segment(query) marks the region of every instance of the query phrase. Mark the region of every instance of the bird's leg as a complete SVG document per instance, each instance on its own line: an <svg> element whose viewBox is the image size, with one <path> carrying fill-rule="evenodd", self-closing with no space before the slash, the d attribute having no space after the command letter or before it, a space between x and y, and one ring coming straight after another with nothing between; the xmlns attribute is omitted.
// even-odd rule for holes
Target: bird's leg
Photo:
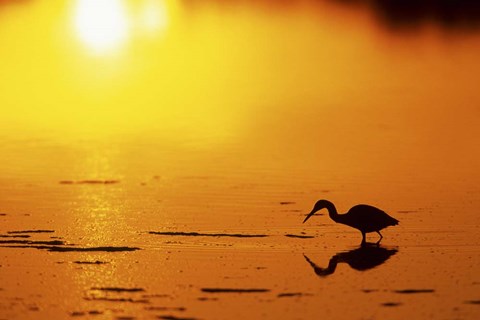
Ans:
<svg viewBox="0 0 480 320"><path fill-rule="evenodd" d="M379 234L380 238L377 242L377 244L379 244L383 238L382 233L381 235L380 231L375 231Z"/></svg>
<svg viewBox="0 0 480 320"><path fill-rule="evenodd" d="M366 243L366 235L363 231L362 234L362 243L360 244L365 245Z"/></svg>

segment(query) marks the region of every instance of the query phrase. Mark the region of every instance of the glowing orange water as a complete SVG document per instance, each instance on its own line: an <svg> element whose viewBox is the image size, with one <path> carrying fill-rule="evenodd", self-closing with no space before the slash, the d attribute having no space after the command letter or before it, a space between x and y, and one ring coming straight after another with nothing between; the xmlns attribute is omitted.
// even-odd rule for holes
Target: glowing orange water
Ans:
<svg viewBox="0 0 480 320"><path fill-rule="evenodd" d="M329 1L254 2L176 1L70 1L0 1L0 214L0 235L13 236L7 232L42 228L56 232L32 234L30 241L64 241L77 247L122 246L143 248L132 252L53 252L32 248L0 248L0 318L68 317L73 313L100 312L104 317L173 315L200 318L256 318L371 317L401 319L413 314L426 318L443 316L475 318L479 307L469 302L478 300L480 176L478 65L479 30L436 21L431 15L403 30L399 21L378 19L375 5L352 7ZM359 243L358 234L334 224L325 217L316 217L311 227L300 224L316 199L322 198L333 201L341 213L359 202L378 206L402 221L402 225L385 231L387 249L397 253L370 270L350 269L352 252ZM199 232L221 234L265 234L264 238L162 236L148 231ZM335 273L318 279L303 255L325 268L331 259L339 260ZM265 288L267 292L234 294L209 293L201 288ZM112 287L141 288L145 291L118 292L98 289ZM398 294L404 289L432 289L433 293ZM1 241L28 239L7 237ZM305 239L285 236L316 236Z"/></svg>

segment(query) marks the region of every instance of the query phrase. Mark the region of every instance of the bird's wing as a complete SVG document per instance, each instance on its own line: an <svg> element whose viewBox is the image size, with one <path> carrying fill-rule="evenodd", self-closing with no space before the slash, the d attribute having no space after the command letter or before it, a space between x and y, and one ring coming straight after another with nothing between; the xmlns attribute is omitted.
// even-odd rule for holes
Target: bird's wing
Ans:
<svg viewBox="0 0 480 320"><path fill-rule="evenodd" d="M352 222L354 219L356 225L360 226L369 227L377 226L382 228L389 225L394 225L398 224L398 220L391 217L383 211L375 207L368 205L361 204L355 206L351 208L347 214L351 216Z"/></svg>

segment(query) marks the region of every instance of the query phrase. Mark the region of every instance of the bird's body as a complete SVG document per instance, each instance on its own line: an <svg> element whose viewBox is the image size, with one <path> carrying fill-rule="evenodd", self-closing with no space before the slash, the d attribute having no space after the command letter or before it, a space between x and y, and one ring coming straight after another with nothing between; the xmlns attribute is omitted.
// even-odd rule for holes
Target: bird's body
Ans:
<svg viewBox="0 0 480 320"><path fill-rule="evenodd" d="M381 230L389 226L397 225L399 221L389 215L383 211L373 206L362 204L354 206L345 214L338 214L338 213L333 203L327 200L318 200L311 212L307 216L303 222L305 222L316 212L324 208L328 210L330 218L334 221L338 223L344 224L359 230L362 234L362 243L366 243L366 233L372 232L376 232L381 236L380 241L383 237L380 233Z"/></svg>

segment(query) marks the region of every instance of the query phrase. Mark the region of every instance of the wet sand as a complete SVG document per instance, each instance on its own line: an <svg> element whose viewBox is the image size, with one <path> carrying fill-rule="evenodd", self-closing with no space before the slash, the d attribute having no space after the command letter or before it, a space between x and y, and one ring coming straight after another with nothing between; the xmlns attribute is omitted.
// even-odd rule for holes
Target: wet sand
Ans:
<svg viewBox="0 0 480 320"><path fill-rule="evenodd" d="M0 105L0 319L409 319L478 319L480 315L480 117L478 85L480 37L475 13L460 6L450 21L442 20L443 5L434 5L394 14L397 10L370 0L349 5L332 1L293 1L280 5L272 1L232 5L221 2L144 1L128 3L109 18L119 33L102 39L100 33L87 33L95 15L82 18L86 9L81 3L55 6L32 0L20 5L0 0L0 39L5 46L0 57ZM379 207L401 222L384 230L380 245L376 233L368 234L368 246L360 246L361 232L333 222L324 210L301 224L317 199L332 200L341 214L361 202ZM141 24L144 4L154 14L157 24Z"/></svg>
<svg viewBox="0 0 480 320"><path fill-rule="evenodd" d="M478 267L479 261L478 226L469 229L439 228L418 223L415 214L395 214L402 221L401 226L384 231L385 238L380 245L359 246L361 238L359 233L329 221L326 217L317 217L317 223L310 227L301 225L302 213L295 213L289 220L295 226L286 228L276 225L262 227L267 234L257 237L251 237L260 227L243 228L240 234L230 234L235 228L206 233L173 231L151 232L134 225L120 237L113 234L107 238L85 231L96 242L84 241L77 230L65 225L53 233L40 233L30 230L30 239L1 240L2 260L0 271L2 275L1 304L2 316L6 318L71 317L130 318L193 319L256 318L308 319L315 317L333 317L347 319L366 317L400 319L410 314L435 318L444 316L474 319L478 313ZM28 226L42 224L30 216L30 222L11 213L2 226L17 225L19 219ZM293 229L307 233L310 238L288 237ZM433 220L441 210L422 213L423 219ZM271 206L276 216L281 206ZM63 240L49 240L51 235L59 236ZM376 241L376 237L369 236L370 241Z"/></svg>

